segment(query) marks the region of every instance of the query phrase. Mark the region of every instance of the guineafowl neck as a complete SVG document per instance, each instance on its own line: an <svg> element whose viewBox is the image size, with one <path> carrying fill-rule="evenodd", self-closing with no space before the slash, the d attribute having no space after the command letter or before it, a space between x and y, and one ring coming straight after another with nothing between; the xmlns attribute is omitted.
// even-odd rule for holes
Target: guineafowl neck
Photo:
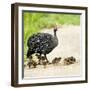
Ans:
<svg viewBox="0 0 90 90"><path fill-rule="evenodd" d="M54 31L54 37L57 37L56 31Z"/></svg>
<svg viewBox="0 0 90 90"><path fill-rule="evenodd" d="M55 48L58 44L58 40L57 35L55 30L54 33L54 42Z"/></svg>

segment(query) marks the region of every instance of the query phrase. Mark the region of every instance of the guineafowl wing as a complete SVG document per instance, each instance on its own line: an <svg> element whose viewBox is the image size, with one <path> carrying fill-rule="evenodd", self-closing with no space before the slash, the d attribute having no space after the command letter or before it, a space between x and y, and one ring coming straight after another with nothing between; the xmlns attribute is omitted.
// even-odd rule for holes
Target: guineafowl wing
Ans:
<svg viewBox="0 0 90 90"><path fill-rule="evenodd" d="M52 51L54 47L53 44L53 36L47 33L46 33L42 34L43 39L42 37L41 39L40 46L39 50L40 48L40 50L43 54L47 54Z"/></svg>
<svg viewBox="0 0 90 90"><path fill-rule="evenodd" d="M30 51L37 53L46 54L47 54L52 51L55 46L54 43L54 38L51 34L45 33L38 33L33 35L28 39L27 46L29 47Z"/></svg>

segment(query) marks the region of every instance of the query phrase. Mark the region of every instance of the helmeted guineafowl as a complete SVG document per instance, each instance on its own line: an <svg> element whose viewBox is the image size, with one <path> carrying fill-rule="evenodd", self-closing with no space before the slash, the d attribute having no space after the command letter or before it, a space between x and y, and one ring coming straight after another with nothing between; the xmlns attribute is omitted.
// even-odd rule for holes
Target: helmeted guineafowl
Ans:
<svg viewBox="0 0 90 90"><path fill-rule="evenodd" d="M54 31L54 35L53 35L46 33L40 33L34 34L31 36L29 38L27 42L28 49L27 54L27 58L30 58L28 57L35 53L37 53L41 55L43 54L48 62L47 56L46 58L46 54L49 54L58 44L58 39L56 34L57 28L56 26L53 31Z"/></svg>

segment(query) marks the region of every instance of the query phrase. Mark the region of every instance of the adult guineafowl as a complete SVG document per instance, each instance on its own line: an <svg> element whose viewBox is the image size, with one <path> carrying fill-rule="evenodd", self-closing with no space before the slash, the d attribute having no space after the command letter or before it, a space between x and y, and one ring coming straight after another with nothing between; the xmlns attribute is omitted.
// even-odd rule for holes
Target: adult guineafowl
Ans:
<svg viewBox="0 0 90 90"><path fill-rule="evenodd" d="M47 61L48 62L49 62L46 56L46 54L49 54L58 44L58 39L56 34L57 28L58 27L54 27L54 31L53 29L54 33L54 35L53 35L46 33L40 33L34 34L31 36L29 38L27 42L28 49L27 54L27 58L30 58L28 57L35 53L38 53L41 57L42 53L45 57ZM39 59L39 61L40 61L40 60Z"/></svg>

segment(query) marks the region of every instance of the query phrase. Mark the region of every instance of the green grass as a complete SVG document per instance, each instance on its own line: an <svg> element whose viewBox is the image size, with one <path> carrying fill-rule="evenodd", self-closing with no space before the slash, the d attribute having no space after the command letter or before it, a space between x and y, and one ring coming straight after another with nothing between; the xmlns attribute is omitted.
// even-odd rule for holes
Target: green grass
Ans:
<svg viewBox="0 0 90 90"><path fill-rule="evenodd" d="M30 12L25 12L23 13L24 23L23 21L24 25L24 57L26 61L27 46L27 41L28 37L35 33L39 32L41 29L46 28L51 28L57 23L59 25L64 25L65 24L70 25L68 24L76 25L80 25L80 15L68 14L55 14L51 13L53 14L49 13L36 13L32 12L34 13Z"/></svg>

